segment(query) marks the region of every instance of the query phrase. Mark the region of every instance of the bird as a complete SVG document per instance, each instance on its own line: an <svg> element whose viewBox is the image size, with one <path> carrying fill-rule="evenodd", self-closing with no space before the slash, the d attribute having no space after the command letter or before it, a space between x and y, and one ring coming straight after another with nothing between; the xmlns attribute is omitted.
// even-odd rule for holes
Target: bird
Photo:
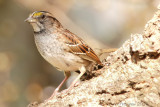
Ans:
<svg viewBox="0 0 160 107"><path fill-rule="evenodd" d="M77 77L71 84L67 90L68 90L75 86L76 83L87 70L91 70L91 65L103 65L99 58L90 46L87 45L84 40L83 40L79 37L73 33L63 27L62 25L50 12L46 11L36 11L32 13L31 13L27 19L25 21L29 23L32 27L33 28L34 36L35 43L39 52L43 58L53 66L59 70L64 72L65 77L64 79L57 88L56 88L51 96L51 98L57 94L62 86L65 82L71 75L71 71L72 72L79 70L80 74Z"/></svg>

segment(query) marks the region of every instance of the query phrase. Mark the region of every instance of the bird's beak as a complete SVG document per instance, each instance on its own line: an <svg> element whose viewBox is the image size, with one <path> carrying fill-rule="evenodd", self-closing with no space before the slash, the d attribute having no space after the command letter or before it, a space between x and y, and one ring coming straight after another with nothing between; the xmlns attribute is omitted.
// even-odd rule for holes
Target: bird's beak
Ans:
<svg viewBox="0 0 160 107"><path fill-rule="evenodd" d="M32 23L36 22L36 19L33 18L29 16L25 21L25 22Z"/></svg>

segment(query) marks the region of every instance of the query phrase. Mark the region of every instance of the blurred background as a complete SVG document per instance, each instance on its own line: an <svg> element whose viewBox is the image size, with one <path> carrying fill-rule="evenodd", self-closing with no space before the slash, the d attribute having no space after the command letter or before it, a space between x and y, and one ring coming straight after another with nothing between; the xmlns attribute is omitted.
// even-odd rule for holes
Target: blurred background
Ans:
<svg viewBox="0 0 160 107"><path fill-rule="evenodd" d="M35 45L33 35L33 31L30 25L24 21L30 13L36 10L45 10L50 12L61 22L64 27L68 29L82 38L94 49L99 48L120 47L124 41L130 38L130 34L138 33L142 33L145 23L150 19L151 19L160 1L158 0L0 0L0 107L25 107L30 103L34 101L40 101L45 99L49 97L54 90L64 78L63 72L59 72L42 58L38 52ZM72 80L69 80L68 84ZM64 86L63 89L67 87Z"/></svg>

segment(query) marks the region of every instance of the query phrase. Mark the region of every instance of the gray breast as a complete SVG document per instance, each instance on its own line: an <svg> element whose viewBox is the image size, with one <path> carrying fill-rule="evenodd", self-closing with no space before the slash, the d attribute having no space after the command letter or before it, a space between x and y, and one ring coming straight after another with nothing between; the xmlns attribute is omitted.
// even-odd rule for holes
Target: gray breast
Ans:
<svg viewBox="0 0 160 107"><path fill-rule="evenodd" d="M39 35L35 35L35 42L38 49L40 53L44 55L44 54L48 55L57 54L62 54L62 50L63 52L62 48L62 44L59 42L58 42L56 38L58 37L55 35L51 35L37 34Z"/></svg>
<svg viewBox="0 0 160 107"><path fill-rule="evenodd" d="M38 50L44 59L46 60L51 64L57 68L58 68L64 71L65 70L70 71L74 71L79 69L82 65L86 64L83 59L78 56L66 51L65 52L65 47L67 50L67 47L62 43L56 40L57 36L55 35L35 35L35 42L38 49Z"/></svg>

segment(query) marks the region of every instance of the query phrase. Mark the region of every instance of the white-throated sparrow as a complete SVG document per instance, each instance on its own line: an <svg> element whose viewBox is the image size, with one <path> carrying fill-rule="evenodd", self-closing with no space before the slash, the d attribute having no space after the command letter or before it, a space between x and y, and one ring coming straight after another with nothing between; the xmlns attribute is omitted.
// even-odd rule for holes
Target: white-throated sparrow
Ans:
<svg viewBox="0 0 160 107"><path fill-rule="evenodd" d="M95 64L97 64L102 65L102 64L98 57L92 49L80 38L68 30L64 28L63 27L59 21L54 17L53 17L51 13L44 11L36 11L34 12L25 20L31 24L34 30L34 36L36 45L38 49L38 50L45 60L49 61L48 62L59 70L62 71L64 71L65 77L65 78L61 83L56 89L52 95L52 96L56 94L59 90L65 81L69 78L71 74L70 73L71 71L75 71L79 70L80 72L79 76L76 78L70 86L69 88L73 87L77 81L86 71L86 69L89 69L90 65L94 63Z"/></svg>

